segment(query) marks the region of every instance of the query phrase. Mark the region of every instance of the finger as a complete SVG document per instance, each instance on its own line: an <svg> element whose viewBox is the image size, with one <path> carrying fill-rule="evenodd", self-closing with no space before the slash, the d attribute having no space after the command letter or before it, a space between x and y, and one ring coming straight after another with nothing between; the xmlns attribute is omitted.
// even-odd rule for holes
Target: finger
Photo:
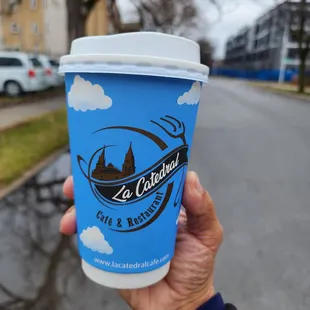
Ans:
<svg viewBox="0 0 310 310"><path fill-rule="evenodd" d="M73 182L73 177L71 176L69 176L64 183L63 187L63 191L65 196L70 199L74 199Z"/></svg>
<svg viewBox="0 0 310 310"><path fill-rule="evenodd" d="M62 218L60 224L60 232L63 234L68 235L72 235L76 233L76 210L74 205L73 207L69 208Z"/></svg>
<svg viewBox="0 0 310 310"><path fill-rule="evenodd" d="M209 194L201 185L198 176L195 172L189 172L186 179L184 192L183 197L183 205L186 210L188 231L193 234L203 242L204 244L209 246L211 242L215 245L219 246L222 240L223 232L222 227L216 215L214 204Z"/></svg>
<svg viewBox="0 0 310 310"><path fill-rule="evenodd" d="M178 222L179 224L183 224L186 223L187 219L187 215L186 215L185 211L181 210L178 218Z"/></svg>

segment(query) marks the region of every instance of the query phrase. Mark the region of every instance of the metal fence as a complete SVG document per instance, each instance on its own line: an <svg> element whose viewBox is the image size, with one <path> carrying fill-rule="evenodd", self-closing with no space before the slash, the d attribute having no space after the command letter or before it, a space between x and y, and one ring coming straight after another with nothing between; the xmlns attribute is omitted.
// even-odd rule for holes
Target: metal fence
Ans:
<svg viewBox="0 0 310 310"><path fill-rule="evenodd" d="M267 81L278 81L280 76L280 70L242 70L223 68L214 68L211 70L211 74L215 76L223 76L235 78L252 80ZM284 75L284 80L287 82L291 82L298 73L298 70L287 70Z"/></svg>

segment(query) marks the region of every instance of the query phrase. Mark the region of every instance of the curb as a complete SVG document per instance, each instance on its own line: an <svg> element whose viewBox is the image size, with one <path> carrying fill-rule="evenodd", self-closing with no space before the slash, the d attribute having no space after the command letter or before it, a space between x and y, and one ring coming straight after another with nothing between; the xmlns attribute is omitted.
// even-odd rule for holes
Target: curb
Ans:
<svg viewBox="0 0 310 310"><path fill-rule="evenodd" d="M305 102L310 102L310 95L299 95L298 93L294 94L284 90L284 91L276 89L271 88L267 86L263 86L259 85L247 84L250 86L257 89L261 89L274 94L280 95L287 98L294 99Z"/></svg>
<svg viewBox="0 0 310 310"><path fill-rule="evenodd" d="M54 93L43 93L45 94L36 93L37 96L27 96L21 99L24 99L19 101L18 100L14 101L14 99L9 100L0 102L0 109L6 109L4 108L14 107L26 104L28 105L35 104L53 99L64 96L65 92L64 92L61 87L58 91L56 88Z"/></svg>
<svg viewBox="0 0 310 310"><path fill-rule="evenodd" d="M27 171L20 177L12 183L4 188L0 189L0 200L2 199L16 190L30 179L37 174L42 170L49 164L50 164L56 160L57 158L68 150L68 144L60 149L57 150L34 166Z"/></svg>

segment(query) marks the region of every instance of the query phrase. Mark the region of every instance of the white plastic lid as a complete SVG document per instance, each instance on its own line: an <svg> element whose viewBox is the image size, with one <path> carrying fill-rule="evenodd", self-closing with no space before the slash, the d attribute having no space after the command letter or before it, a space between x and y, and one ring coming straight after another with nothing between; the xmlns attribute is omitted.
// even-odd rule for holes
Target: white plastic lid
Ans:
<svg viewBox="0 0 310 310"><path fill-rule="evenodd" d="M180 37L165 34L149 32L132 33L104 36L86 37L74 40L71 47L70 55L63 56L60 61L60 73L76 72L132 74L170 77L195 80L206 82L208 81L209 68L200 63L200 47L196 42Z"/></svg>

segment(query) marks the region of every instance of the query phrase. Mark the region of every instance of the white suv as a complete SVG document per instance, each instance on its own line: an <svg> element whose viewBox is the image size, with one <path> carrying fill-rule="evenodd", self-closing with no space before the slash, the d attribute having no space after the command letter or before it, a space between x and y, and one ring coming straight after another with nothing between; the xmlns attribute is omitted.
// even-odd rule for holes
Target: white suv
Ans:
<svg viewBox="0 0 310 310"><path fill-rule="evenodd" d="M52 68L53 72L55 76L56 84L56 86L60 86L64 84L64 77L62 75L58 74L59 66L59 61L58 61L54 59L50 58L49 61L50 64Z"/></svg>
<svg viewBox="0 0 310 310"><path fill-rule="evenodd" d="M57 66L55 61L53 60L48 56L43 54L33 56L37 58L43 66L44 70L45 80L47 84L48 87L56 87L61 85L62 83L61 78L62 78L58 73L58 69L59 65Z"/></svg>
<svg viewBox="0 0 310 310"><path fill-rule="evenodd" d="M24 92L34 92L43 90L47 88L44 73L44 69L42 65L36 57L31 57L25 53L19 52L6 52L0 51L0 92L4 92L7 96L15 97L20 95Z"/></svg>

